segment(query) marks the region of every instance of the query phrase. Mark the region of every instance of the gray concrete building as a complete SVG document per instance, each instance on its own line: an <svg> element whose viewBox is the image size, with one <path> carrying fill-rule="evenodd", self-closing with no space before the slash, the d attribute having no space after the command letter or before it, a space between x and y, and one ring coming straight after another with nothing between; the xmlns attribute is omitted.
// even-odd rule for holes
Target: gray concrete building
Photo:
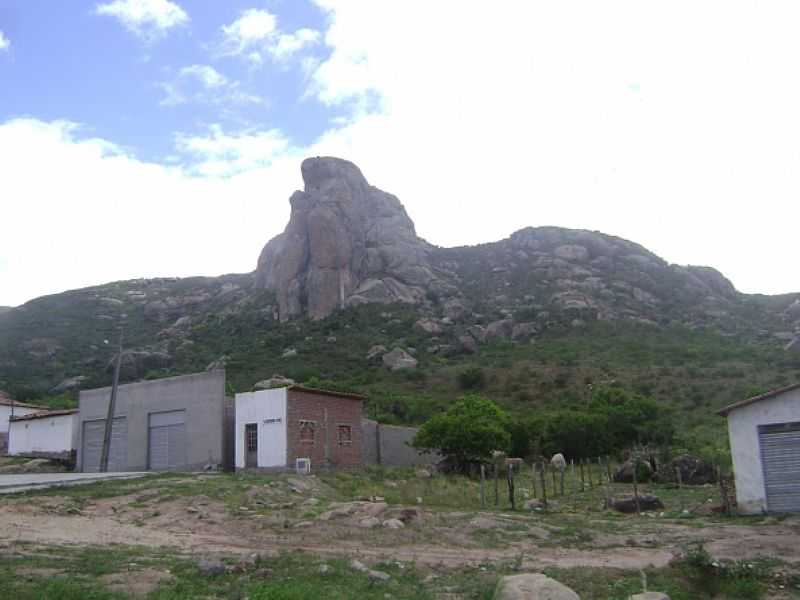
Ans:
<svg viewBox="0 0 800 600"><path fill-rule="evenodd" d="M225 468L231 468L232 426L231 411L226 409L224 369L209 372L127 384L119 386L112 431L108 471L181 470L199 470L210 464ZM77 471L89 472L98 471L111 388L80 391L79 404L79 438L77 452Z"/></svg>

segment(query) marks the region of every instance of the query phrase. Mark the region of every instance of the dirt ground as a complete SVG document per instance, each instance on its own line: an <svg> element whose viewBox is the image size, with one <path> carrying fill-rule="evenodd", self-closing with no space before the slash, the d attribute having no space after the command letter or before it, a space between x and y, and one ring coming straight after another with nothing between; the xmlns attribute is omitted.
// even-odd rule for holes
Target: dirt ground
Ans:
<svg viewBox="0 0 800 600"><path fill-rule="evenodd" d="M319 489L298 490L289 484L297 500L280 505L248 504L238 507L201 495L173 497L149 491L108 498L88 499L77 503L71 496L41 496L4 498L0 504L0 550L8 551L18 542L48 545L136 545L157 548L168 547L187 554L274 554L287 550L304 550L319 555L345 555L373 560L392 559L445 568L515 560L524 569L591 567L634 569L666 566L688 542L702 542L715 558L736 560L768 555L800 569L800 518L747 523L684 523L643 516L610 523L599 519L570 528L559 524L558 517L546 518L534 513L446 512L418 507L390 506L382 502L320 503L327 511L312 511ZM385 524L392 516L407 520L395 530ZM257 503L259 488L246 496ZM370 518L383 524L366 526Z"/></svg>

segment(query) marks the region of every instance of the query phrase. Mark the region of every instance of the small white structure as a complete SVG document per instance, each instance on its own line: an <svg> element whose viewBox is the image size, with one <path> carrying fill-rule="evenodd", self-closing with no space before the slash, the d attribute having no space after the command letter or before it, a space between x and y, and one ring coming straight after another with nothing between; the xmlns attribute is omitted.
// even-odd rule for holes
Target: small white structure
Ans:
<svg viewBox="0 0 800 600"><path fill-rule="evenodd" d="M12 401L4 392L0 391L0 454L6 452L8 448L9 420L12 416L21 416L41 411L46 410L46 407Z"/></svg>
<svg viewBox="0 0 800 600"><path fill-rule="evenodd" d="M252 468L283 468L287 463L287 388L277 388L235 395L235 469Z"/></svg>
<svg viewBox="0 0 800 600"><path fill-rule="evenodd" d="M51 458L71 458L77 447L78 437L78 410L54 410L52 411L41 411L11 418L9 433L9 455L46 457Z"/></svg>
<svg viewBox="0 0 800 600"><path fill-rule="evenodd" d="M735 475L738 511L743 514L758 514L768 512L800 512L800 383L766 393L731 405L721 410L719 414L727 417L730 443Z"/></svg>

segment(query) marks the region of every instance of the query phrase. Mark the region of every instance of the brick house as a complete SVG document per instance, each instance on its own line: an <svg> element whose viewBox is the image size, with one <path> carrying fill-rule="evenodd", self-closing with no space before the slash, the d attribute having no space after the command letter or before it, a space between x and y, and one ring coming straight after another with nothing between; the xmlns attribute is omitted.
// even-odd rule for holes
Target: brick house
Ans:
<svg viewBox="0 0 800 600"><path fill-rule="evenodd" d="M357 468L363 464L362 447L362 403L366 397L356 394L294 386L237 394L235 398L235 465L237 469L293 469L305 466L312 470L323 468Z"/></svg>

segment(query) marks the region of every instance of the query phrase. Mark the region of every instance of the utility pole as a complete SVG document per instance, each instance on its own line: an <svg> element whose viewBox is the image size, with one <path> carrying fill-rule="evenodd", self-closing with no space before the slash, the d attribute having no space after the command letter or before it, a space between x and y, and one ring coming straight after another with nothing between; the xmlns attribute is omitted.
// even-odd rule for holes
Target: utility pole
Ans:
<svg viewBox="0 0 800 600"><path fill-rule="evenodd" d="M119 349L115 366L114 375L108 411L105 426L104 437L99 468L99 472L108 472L108 466L113 426L113 421L118 388L119 379L123 349L123 328L120 329Z"/></svg>

